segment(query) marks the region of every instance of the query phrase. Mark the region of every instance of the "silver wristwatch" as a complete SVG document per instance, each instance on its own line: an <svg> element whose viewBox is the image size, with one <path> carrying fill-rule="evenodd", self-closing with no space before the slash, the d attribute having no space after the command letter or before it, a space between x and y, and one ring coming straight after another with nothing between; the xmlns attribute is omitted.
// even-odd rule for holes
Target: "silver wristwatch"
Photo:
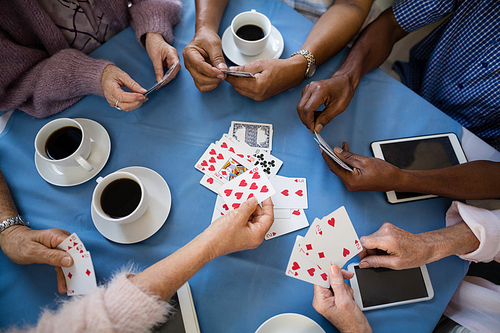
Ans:
<svg viewBox="0 0 500 333"><path fill-rule="evenodd" d="M4 231L6 229L12 226L17 225L23 225L29 227L29 222L24 220L23 219L19 214L18 216L11 218L8 219L4 221L0 224L0 233Z"/></svg>
<svg viewBox="0 0 500 333"><path fill-rule="evenodd" d="M307 61L307 67L305 73L305 77L306 79L312 77L316 70L316 63L315 59L313 55L310 51L305 49L301 49L301 50L295 52L289 57L292 57L299 54L303 56L304 56Z"/></svg>

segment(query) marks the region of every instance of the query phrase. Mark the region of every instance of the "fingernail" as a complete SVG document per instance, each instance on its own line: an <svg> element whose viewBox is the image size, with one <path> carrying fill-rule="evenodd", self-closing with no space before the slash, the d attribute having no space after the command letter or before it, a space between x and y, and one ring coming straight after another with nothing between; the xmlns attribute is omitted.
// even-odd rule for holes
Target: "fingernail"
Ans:
<svg viewBox="0 0 500 333"><path fill-rule="evenodd" d="M338 154L342 153L344 151L342 149L338 147L334 147L334 152Z"/></svg>
<svg viewBox="0 0 500 333"><path fill-rule="evenodd" d="M359 265L360 268L369 268L369 264L367 262L363 261L361 261Z"/></svg>
<svg viewBox="0 0 500 333"><path fill-rule="evenodd" d="M66 256L61 260L61 266L64 267L69 267L71 262L71 261L70 257Z"/></svg>
<svg viewBox="0 0 500 333"><path fill-rule="evenodd" d="M321 124L317 124L315 128L316 133L321 133L319 132L323 129L323 125Z"/></svg>
<svg viewBox="0 0 500 333"><path fill-rule="evenodd" d="M225 74L221 74L216 77L223 80L225 79Z"/></svg>
<svg viewBox="0 0 500 333"><path fill-rule="evenodd" d="M335 265L331 265L330 270L333 275L336 275L340 273L340 269L339 267Z"/></svg>

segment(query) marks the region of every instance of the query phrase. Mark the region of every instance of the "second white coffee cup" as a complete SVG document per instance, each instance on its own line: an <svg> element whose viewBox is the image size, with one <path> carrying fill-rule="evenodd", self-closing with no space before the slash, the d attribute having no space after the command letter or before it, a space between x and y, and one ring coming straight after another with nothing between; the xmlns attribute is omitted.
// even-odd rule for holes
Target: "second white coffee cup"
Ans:
<svg viewBox="0 0 500 333"><path fill-rule="evenodd" d="M98 183L94 190L91 204L94 211L103 219L107 221L122 224L133 222L139 219L145 212L148 206L148 196L146 188L140 179L135 175L129 172L121 171L116 171L103 178L99 177L96 181Z"/></svg>
<svg viewBox="0 0 500 333"><path fill-rule="evenodd" d="M272 26L270 20L263 14L252 9L251 11L242 12L233 18L231 25L231 29L235 45L242 54L249 56L254 56L263 52L267 45Z"/></svg>

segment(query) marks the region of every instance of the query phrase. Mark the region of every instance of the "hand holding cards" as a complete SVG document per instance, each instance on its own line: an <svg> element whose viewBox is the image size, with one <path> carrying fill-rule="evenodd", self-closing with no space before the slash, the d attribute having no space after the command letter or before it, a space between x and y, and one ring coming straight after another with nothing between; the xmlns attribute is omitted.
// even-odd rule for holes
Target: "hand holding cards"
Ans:
<svg viewBox="0 0 500 333"><path fill-rule="evenodd" d="M361 252L362 248L355 230L344 207L343 206L320 220L315 219L304 238L297 236L286 270L286 275L311 283L319 285L326 288L330 287L328 272L332 263L341 267L351 258Z"/></svg>
<svg viewBox="0 0 500 333"><path fill-rule="evenodd" d="M316 136L314 139L318 144L322 150L326 152L333 160L343 168L346 170L353 172L353 169L344 162L337 156L333 150L320 135L320 134L315 132L315 136Z"/></svg>
<svg viewBox="0 0 500 333"><path fill-rule="evenodd" d="M71 267L62 267L66 283L67 291L68 296L82 295L87 294L97 288L95 273L91 257L90 252L86 251L85 247L77 235L74 233L57 246L57 248L70 254L74 262Z"/></svg>
<svg viewBox="0 0 500 333"><path fill-rule="evenodd" d="M152 92L158 89L163 85L169 82L168 79L176 67L179 63L179 61L176 61L168 70L164 75L162 79L162 80L159 81L149 89L143 95L146 97Z"/></svg>

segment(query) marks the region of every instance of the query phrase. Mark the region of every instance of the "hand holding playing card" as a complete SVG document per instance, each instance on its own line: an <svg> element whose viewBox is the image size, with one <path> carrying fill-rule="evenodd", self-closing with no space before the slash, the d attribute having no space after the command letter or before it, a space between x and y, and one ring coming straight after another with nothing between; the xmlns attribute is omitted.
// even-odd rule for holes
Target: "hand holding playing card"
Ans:
<svg viewBox="0 0 500 333"><path fill-rule="evenodd" d="M316 285L314 287L314 291L313 306L317 312L324 316L328 320L341 332L372 332L367 320L361 310L354 301L352 289L343 280L353 278L353 273L340 269L337 265L332 265L330 269L330 283L332 290Z"/></svg>
<svg viewBox="0 0 500 333"><path fill-rule="evenodd" d="M268 198L262 202L262 207L260 207L255 197L250 198L252 199L243 202L240 207L229 212L212 223L206 231L218 241L213 244L217 244L216 250L218 256L243 250L256 248L261 244L267 231L268 231L274 220L272 199Z"/></svg>

